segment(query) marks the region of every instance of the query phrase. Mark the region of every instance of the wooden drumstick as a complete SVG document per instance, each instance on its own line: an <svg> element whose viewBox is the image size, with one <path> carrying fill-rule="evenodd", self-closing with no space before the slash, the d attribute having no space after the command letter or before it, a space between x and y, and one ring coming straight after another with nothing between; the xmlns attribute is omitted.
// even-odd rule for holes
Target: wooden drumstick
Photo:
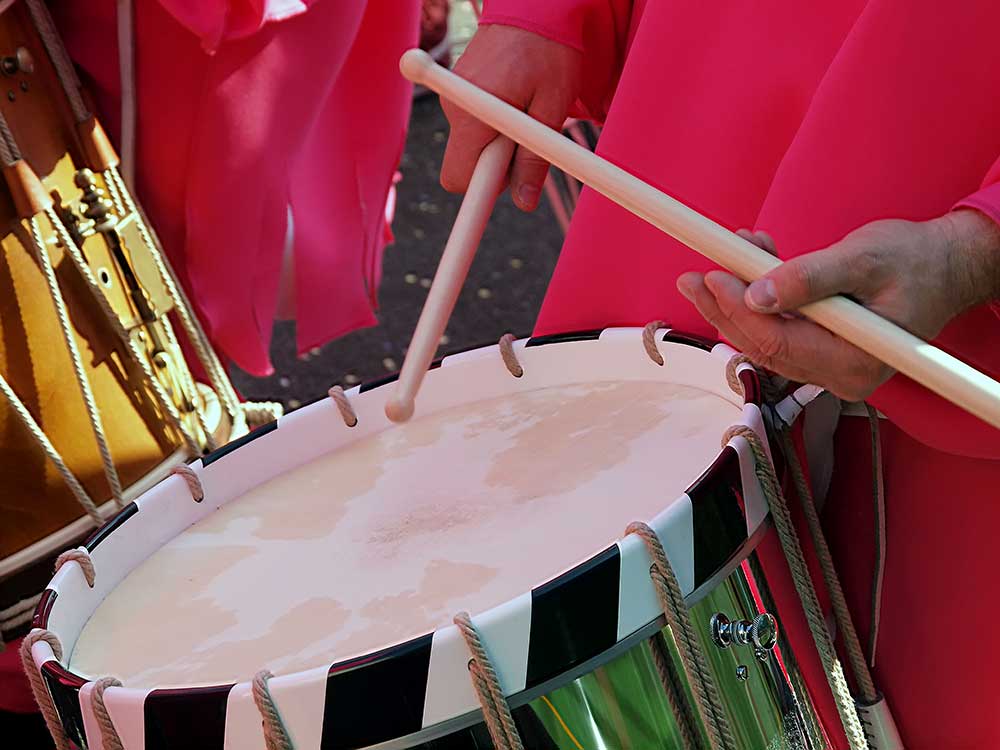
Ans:
<svg viewBox="0 0 1000 750"><path fill-rule="evenodd" d="M779 265L781 261L758 247L511 106L438 65L422 50L410 50L403 55L400 66L405 77L429 88L636 215L745 280L753 281ZM1000 383L849 299L837 296L801 307L801 313L904 374L995 427L1000 427Z"/></svg>
<svg viewBox="0 0 1000 750"><path fill-rule="evenodd" d="M398 382L392 395L385 405L385 413L390 420L401 423L413 415L416 394L432 360L452 311L497 198L503 187L513 154L514 142L503 136L498 136L481 153L447 242L431 287L402 366Z"/></svg>

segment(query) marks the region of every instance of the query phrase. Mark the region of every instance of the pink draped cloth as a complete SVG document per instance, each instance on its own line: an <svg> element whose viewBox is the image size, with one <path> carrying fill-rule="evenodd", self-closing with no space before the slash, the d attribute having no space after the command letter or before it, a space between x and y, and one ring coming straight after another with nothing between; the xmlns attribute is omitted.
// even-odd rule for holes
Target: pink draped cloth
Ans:
<svg viewBox="0 0 1000 750"><path fill-rule="evenodd" d="M398 75L398 56L418 41L420 4L415 0L198 0L134 0L138 124L136 173L137 191L215 346L240 366L255 375L270 374L269 345L276 310L289 206L292 211L298 347L303 351L360 327L374 325L382 251L388 237L384 210L403 147L412 87ZM121 103L114 0L54 0L52 10L70 52L82 70L108 130L117 138Z"/></svg>
<svg viewBox="0 0 1000 750"><path fill-rule="evenodd" d="M584 52L588 75L577 113L605 120L597 152L728 227L768 230L784 258L827 246L863 223L882 218L929 219L960 205L977 208L1000 222L1000 4L981 0L943 5L935 0L843 0L827 3L792 0L733 0L705 3L659 0L487 0L483 23L507 24L536 32ZM870 399L894 423L883 430L888 542L876 679L889 697L908 748L1000 747L1000 730L994 710L1000 647L985 642L973 625L1000 616L1000 608L989 595L1000 516L1000 433L906 378L896 375ZM686 270L708 271L714 265L589 189L583 192L537 324L537 334L668 320L674 327L713 337L715 332L676 290L675 279ZM867 639L872 563L871 482L867 425L840 430L829 511L834 551L862 636ZM1000 320L987 305L952 321L935 343L992 375L1000 378ZM783 621L836 746L845 746L829 692L802 618ZM771 544L769 574L781 585L782 572ZM777 597L794 602L790 586L778 586Z"/></svg>

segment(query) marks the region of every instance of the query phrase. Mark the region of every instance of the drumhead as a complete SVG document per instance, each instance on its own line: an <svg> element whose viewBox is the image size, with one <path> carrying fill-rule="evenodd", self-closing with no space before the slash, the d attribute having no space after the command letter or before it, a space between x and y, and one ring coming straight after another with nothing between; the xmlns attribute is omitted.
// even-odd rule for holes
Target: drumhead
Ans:
<svg viewBox="0 0 1000 750"><path fill-rule="evenodd" d="M71 669L85 675L113 674L129 686L156 687L225 683L245 677L248 663L282 674L356 656L447 626L458 610L487 611L600 552L633 520L649 518L669 507L717 456L720 434L740 416L740 408L715 394L687 386L651 381L580 383L538 389L452 407L362 439L263 484L217 511L155 552L110 594L87 624L72 654Z"/></svg>
<svg viewBox="0 0 1000 750"><path fill-rule="evenodd" d="M294 718L291 694L327 695L332 679L341 693L374 667L364 683L376 688L386 669L417 670L414 730L471 711L476 705L464 666L468 656L450 621L459 610L470 611L494 654L505 692L516 693L593 657L658 619L660 612L648 577L649 559L636 538L619 539L629 521L648 520L662 539L684 593L690 596L730 565L765 519L767 510L753 475L751 452L740 437L723 449L720 436L734 423L762 429L754 375L745 364L738 369L747 398L727 383L726 363L736 352L667 331L657 336L663 367L645 355L637 328L520 341L514 346L525 375L516 379L504 368L496 346L455 355L427 375L412 423L391 426L381 412L392 385L364 386L347 393L358 415L358 426L348 427L328 398L301 409L193 464L206 493L197 504L183 480L174 476L147 493L87 543L98 574L94 589L88 589L75 563L57 574L35 620L61 637L70 670L54 666L45 643L36 645L36 660L61 674L62 684L115 675L126 687L107 691L126 705L142 704L144 721L155 720L159 697L179 694L231 703L260 668L275 672L270 691ZM402 732L383 725L372 737ZM580 621L545 623L572 614Z"/></svg>

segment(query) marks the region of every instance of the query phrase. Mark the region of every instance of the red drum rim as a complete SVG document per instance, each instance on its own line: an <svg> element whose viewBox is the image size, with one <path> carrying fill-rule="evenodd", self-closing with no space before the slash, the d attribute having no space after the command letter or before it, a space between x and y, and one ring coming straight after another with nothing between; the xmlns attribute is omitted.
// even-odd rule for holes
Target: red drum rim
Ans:
<svg viewBox="0 0 1000 750"><path fill-rule="evenodd" d="M455 626L449 626L359 657L269 680L269 690L296 745L324 748L407 747L479 722L478 705L467 675L468 652ZM516 598L473 617L512 705L519 705L609 659L659 627L663 617L649 576L650 559L640 539L628 535L585 561ZM69 654L90 614L129 571L170 538L253 486L244 475L265 462L283 426L308 431L348 429L332 401L324 398L245 435L191 464L205 490L205 501L195 504L182 477L170 477L122 510L84 542L98 572L95 588L90 590L77 563L65 564L42 595L32 625L56 633ZM693 603L749 554L768 524L767 505L755 475L753 454L745 439L734 436L684 495L683 511L663 513L648 521L665 545L688 605ZM264 746L248 673L246 682L200 687L159 689L108 687L103 700L127 748L158 750L180 746L223 749ZM734 371L744 392L735 395L724 374L736 352L728 345L670 329L656 331L656 345L667 365L663 369L645 354L639 328L609 328L529 338L514 343L514 351L526 368L516 387L527 390L546 386L531 381L541 351L580 354L605 347L609 355L632 357L629 368L663 370L681 358L704 372L692 384L743 405L739 421L765 438L759 380L751 365L738 364ZM75 674L60 664L46 641L38 641L31 651L71 739L86 747L86 736L99 737L91 703L95 678ZM379 419L395 375L346 391L361 419ZM433 364L431 370L479 364L485 356L500 361L496 345L453 354ZM186 517L169 528L140 521L183 497ZM233 486L221 503L213 496L222 476ZM139 545L121 542L127 535Z"/></svg>

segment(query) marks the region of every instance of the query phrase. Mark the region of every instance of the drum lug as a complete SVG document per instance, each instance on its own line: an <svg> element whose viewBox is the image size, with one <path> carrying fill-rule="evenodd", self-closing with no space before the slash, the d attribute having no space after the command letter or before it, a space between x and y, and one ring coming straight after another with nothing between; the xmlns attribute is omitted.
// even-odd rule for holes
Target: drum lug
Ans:
<svg viewBox="0 0 1000 750"><path fill-rule="evenodd" d="M776 618L768 612L759 614L752 620L743 620L731 621L723 612L718 612L710 619L710 632L713 642L719 647L724 649L734 645L753 645L755 657L765 662L769 654L777 645L778 625Z"/></svg>

